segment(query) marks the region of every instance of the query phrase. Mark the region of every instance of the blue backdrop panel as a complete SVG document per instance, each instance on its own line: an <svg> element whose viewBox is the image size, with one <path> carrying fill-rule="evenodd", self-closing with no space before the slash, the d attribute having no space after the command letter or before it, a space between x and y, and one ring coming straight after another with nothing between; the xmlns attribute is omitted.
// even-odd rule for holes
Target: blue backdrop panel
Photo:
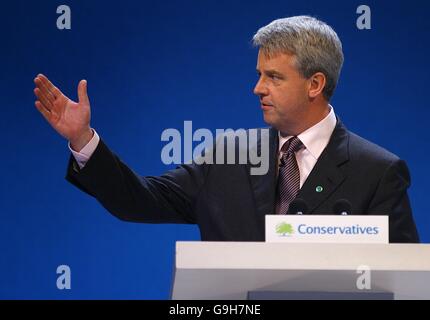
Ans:
<svg viewBox="0 0 430 320"><path fill-rule="evenodd" d="M313 15L331 24L343 41L346 60L338 89L332 102L336 111L350 129L396 153L408 162L412 175L411 200L420 235L424 242L430 242L430 221L427 188L430 175L427 166L429 147L428 120L430 116L427 88L430 50L428 38L430 3L421 1L366 1L372 10L372 30L359 31L356 26L356 10L362 1L211 1L207 0L155 1L19 1L3 3L0 15L1 48L0 52L1 146L0 298L32 298L69 299L74 298L161 299L168 298L172 273L175 240L199 240L196 226L172 225L151 225L124 223L111 216L93 199L77 190L63 179L69 154L66 142L51 129L34 107L33 78L40 72L46 74L70 97L75 99L77 83L82 77L88 80L94 127L115 152L136 171L144 175L158 175L170 168L161 163L161 132L168 127L182 130L184 120L193 120L193 128L248 128L264 126L258 100L251 92L256 81L256 50L252 48L250 40L257 29L276 18L301 14ZM56 9L61 3L71 7L72 30L58 30ZM58 290L56 268L64 264L70 266L72 274L72 290Z"/></svg>

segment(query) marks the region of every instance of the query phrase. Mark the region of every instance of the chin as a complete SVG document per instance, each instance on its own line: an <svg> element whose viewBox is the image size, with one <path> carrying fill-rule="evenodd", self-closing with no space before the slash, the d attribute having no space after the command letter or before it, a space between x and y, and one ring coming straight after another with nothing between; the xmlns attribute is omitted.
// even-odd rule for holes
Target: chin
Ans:
<svg viewBox="0 0 430 320"><path fill-rule="evenodd" d="M268 125L277 129L278 125L277 125L278 123L274 117L268 114L264 113L264 122Z"/></svg>

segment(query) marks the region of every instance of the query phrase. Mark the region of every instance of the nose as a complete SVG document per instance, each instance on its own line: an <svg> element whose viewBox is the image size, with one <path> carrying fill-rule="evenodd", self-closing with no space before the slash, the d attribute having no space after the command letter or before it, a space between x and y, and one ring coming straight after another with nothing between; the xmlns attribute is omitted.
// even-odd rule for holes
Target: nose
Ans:
<svg viewBox="0 0 430 320"><path fill-rule="evenodd" d="M268 94L268 91L266 86L265 85L263 79L262 81L262 77L260 77L257 83L254 88L254 94L258 96L264 96Z"/></svg>

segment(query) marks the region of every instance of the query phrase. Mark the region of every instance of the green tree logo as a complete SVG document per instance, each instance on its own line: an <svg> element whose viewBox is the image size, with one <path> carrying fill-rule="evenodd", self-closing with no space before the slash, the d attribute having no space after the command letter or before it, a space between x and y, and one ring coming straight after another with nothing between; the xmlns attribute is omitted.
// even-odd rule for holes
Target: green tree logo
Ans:
<svg viewBox="0 0 430 320"><path fill-rule="evenodd" d="M289 236L293 234L294 232L294 230L292 226L293 225L283 222L276 226L276 233L283 236Z"/></svg>

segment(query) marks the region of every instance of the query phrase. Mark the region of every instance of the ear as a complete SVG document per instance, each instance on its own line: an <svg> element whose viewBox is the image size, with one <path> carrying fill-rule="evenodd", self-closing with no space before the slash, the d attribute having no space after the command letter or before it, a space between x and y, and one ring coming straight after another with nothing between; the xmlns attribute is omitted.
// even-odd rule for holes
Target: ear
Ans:
<svg viewBox="0 0 430 320"><path fill-rule="evenodd" d="M319 72L312 75L309 79L309 88L308 95L309 93L309 98L315 98L322 93L326 85L326 77L323 73Z"/></svg>

